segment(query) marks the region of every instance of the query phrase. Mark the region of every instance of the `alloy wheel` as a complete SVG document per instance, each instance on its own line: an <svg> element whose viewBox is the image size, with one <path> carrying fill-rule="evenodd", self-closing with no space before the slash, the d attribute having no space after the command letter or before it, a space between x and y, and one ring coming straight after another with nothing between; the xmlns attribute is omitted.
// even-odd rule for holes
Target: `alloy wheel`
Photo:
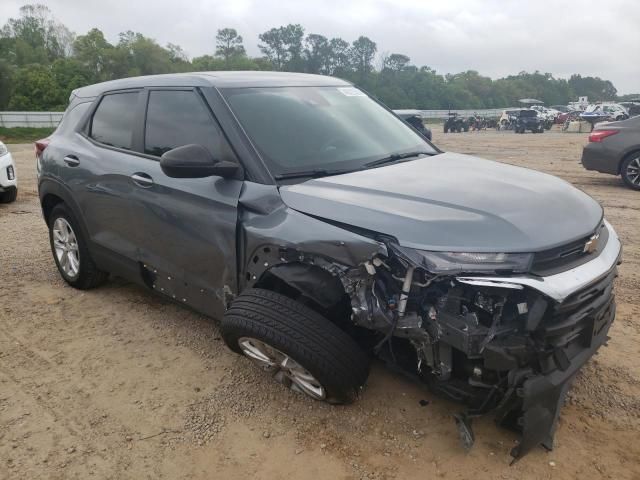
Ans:
<svg viewBox="0 0 640 480"><path fill-rule="evenodd" d="M629 162L627 166L625 174L630 183L637 186L640 186L640 155Z"/></svg>
<svg viewBox="0 0 640 480"><path fill-rule="evenodd" d="M238 340L238 344L243 354L263 369L271 373L274 379L294 391L305 394L317 400L324 400L326 397L326 390L318 380L308 371L296 361L286 354L262 341L249 337L242 337Z"/></svg>
<svg viewBox="0 0 640 480"><path fill-rule="evenodd" d="M80 263L79 250L76 236L70 224L66 219L60 217L55 220L52 230L54 251L59 265L61 269L68 277L73 278L78 276L80 269Z"/></svg>

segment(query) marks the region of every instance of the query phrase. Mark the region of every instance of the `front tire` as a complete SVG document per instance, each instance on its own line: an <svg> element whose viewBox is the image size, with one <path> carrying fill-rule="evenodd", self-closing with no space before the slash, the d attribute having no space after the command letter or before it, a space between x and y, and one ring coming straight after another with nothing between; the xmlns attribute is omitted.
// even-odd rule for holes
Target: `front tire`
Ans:
<svg viewBox="0 0 640 480"><path fill-rule="evenodd" d="M331 322L313 310L283 295L263 289L249 289L237 297L225 314L221 323L221 335L231 350L246 356L273 375L274 379L294 390L306 394L312 398L335 404L345 404L354 401L368 377L369 367L369 358L353 339Z"/></svg>
<svg viewBox="0 0 640 480"><path fill-rule="evenodd" d="M635 152L627 157L622 163L620 171L622 179L629 188L636 190L640 190L640 152Z"/></svg>
<svg viewBox="0 0 640 480"><path fill-rule="evenodd" d="M48 220L50 244L55 263L63 279L72 287L84 290L94 288L105 282L109 274L99 270L91 258L87 243L76 219L66 205L61 203L53 208Z"/></svg>

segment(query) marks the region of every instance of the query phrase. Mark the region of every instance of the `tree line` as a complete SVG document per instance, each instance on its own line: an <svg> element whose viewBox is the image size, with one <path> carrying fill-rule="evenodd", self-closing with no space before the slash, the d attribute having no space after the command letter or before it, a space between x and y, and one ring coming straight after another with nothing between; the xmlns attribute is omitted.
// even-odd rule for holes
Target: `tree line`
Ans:
<svg viewBox="0 0 640 480"><path fill-rule="evenodd" d="M331 38L315 33L307 33L301 25L293 24L272 28L259 35L261 56L251 57L247 55L242 36L233 28L218 29L210 54L190 58L180 46L172 43L163 46L139 32L128 31L120 33L117 43L108 42L101 30L94 28L82 35L76 35L54 17L50 9L41 3L22 6L18 18L10 18L0 31L0 110L64 110L71 90L85 85L130 76L194 71L237 70L275 70L331 75L351 81L393 108L443 109L452 108L478 109L514 106L519 98L528 97L538 98L548 105L569 103L579 95L587 95L590 100L613 100L617 98L616 87L608 80L575 74L568 79L555 78L551 73L523 72L494 80L471 70L454 74L440 74L430 67L413 65L409 57L400 53L380 53L377 43L363 35L350 42L341 38Z"/></svg>

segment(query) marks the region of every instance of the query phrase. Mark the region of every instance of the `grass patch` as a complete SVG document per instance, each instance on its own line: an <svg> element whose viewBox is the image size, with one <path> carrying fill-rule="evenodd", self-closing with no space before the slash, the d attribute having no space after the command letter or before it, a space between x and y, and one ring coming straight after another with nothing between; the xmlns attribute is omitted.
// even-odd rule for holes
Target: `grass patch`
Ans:
<svg viewBox="0 0 640 480"><path fill-rule="evenodd" d="M23 127L16 127L12 128L0 127L0 140L6 143L30 143L48 136L56 129L54 128L45 128Z"/></svg>

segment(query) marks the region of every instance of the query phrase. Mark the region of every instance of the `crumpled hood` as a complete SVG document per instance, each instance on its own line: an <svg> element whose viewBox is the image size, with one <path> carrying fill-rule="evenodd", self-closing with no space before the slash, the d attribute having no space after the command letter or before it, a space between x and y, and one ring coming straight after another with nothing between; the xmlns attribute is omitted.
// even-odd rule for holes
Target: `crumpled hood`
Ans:
<svg viewBox="0 0 640 480"><path fill-rule="evenodd" d="M461 154L445 153L397 164L340 175L310 180L299 184L280 187L282 201L291 208L311 215L393 236L403 246L426 250L494 252L533 252L555 247L592 234L603 218L602 208L593 198L559 178L532 170Z"/></svg>

